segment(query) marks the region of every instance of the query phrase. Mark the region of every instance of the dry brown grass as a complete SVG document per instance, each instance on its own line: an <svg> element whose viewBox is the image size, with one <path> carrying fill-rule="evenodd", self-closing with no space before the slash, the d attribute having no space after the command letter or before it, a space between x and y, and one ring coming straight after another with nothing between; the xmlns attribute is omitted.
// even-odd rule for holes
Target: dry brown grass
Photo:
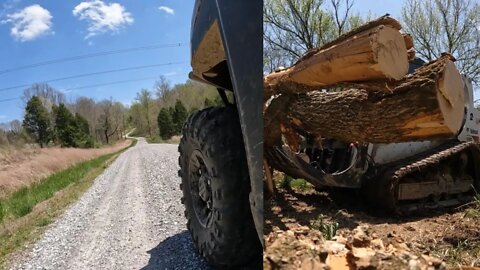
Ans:
<svg viewBox="0 0 480 270"><path fill-rule="evenodd" d="M166 143L173 144L179 144L181 139L181 136L177 135L172 136L170 139L169 139L165 141Z"/></svg>
<svg viewBox="0 0 480 270"><path fill-rule="evenodd" d="M0 199L22 187L27 186L53 173L67 168L77 163L88 160L107 154L116 152L130 145L130 140L124 140L113 145L100 148L90 149L66 148L57 148L59 147L41 149L37 148L28 148L19 150L15 149L0 151Z"/></svg>

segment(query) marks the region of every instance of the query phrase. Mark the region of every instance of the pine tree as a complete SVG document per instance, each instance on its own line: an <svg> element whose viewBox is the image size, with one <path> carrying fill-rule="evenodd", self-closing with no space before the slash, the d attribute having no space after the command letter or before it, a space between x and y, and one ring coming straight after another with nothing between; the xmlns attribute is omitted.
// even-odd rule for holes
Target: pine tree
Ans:
<svg viewBox="0 0 480 270"><path fill-rule="evenodd" d="M83 117L80 114L76 113L74 118L75 124L79 131L83 134L88 135L90 131L89 129L89 125L87 120Z"/></svg>
<svg viewBox="0 0 480 270"><path fill-rule="evenodd" d="M50 116L47 110L43 105L40 99L36 96L32 96L32 97L27 103L25 110L25 117L23 122L23 126L28 134L35 140L35 142L39 143L42 148L49 142L52 137L52 131L50 125Z"/></svg>
<svg viewBox="0 0 480 270"><path fill-rule="evenodd" d="M183 126L188 116L188 112L183 104L180 100L177 100L174 109L172 116L172 119L175 126L175 133L179 135L182 131Z"/></svg>
<svg viewBox="0 0 480 270"><path fill-rule="evenodd" d="M172 137L174 135L175 131L175 126L172 120L171 114L169 109L162 108L159 113L158 116L157 120L160 133L160 137L163 139L168 139Z"/></svg>
<svg viewBox="0 0 480 270"><path fill-rule="evenodd" d="M56 135L60 142L63 147L78 147L76 139L78 135L78 130L75 124L75 119L73 115L63 103L60 103L58 107L53 107L55 118L55 122L54 120Z"/></svg>
<svg viewBox="0 0 480 270"><path fill-rule="evenodd" d="M90 135L89 131L89 125L87 120L83 117L80 114L76 113L74 119L74 124L77 131L76 142L77 146L84 148L92 148L94 147L94 143L93 139Z"/></svg>

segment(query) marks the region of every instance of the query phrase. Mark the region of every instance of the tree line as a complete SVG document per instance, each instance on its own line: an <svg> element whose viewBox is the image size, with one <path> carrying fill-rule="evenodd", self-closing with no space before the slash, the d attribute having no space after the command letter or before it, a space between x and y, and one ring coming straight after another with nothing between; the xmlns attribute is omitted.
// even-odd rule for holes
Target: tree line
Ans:
<svg viewBox="0 0 480 270"><path fill-rule="evenodd" d="M42 147L49 145L59 145L63 147L80 147L89 148L98 145L111 143L123 138L128 127L127 119L128 108L121 103L109 99L98 101L88 97L81 96L68 103L63 93L47 84L43 83L33 85L23 91L22 101L25 107L23 121L16 120L0 125L0 145L10 145L21 146L27 143L36 143Z"/></svg>
<svg viewBox="0 0 480 270"><path fill-rule="evenodd" d="M219 106L223 104L215 88L204 84L189 80L184 83L172 85L161 75L151 89L140 89L130 107L110 99L98 101L88 97L81 96L67 103L64 93L45 83L33 85L23 91L22 100L24 104L24 119L12 121L8 123L0 123L0 145L16 145L20 146L29 143L36 143L42 147L49 145L57 145L65 147L93 147L98 145L111 143L124 137L127 130L135 128L135 136L156 137L167 139L175 135L181 134L181 129L189 114L204 107Z"/></svg>
<svg viewBox="0 0 480 270"><path fill-rule="evenodd" d="M135 136L143 136L152 138L159 137L165 140L181 133L183 125L189 114L197 110L213 106L222 106L222 102L215 88L204 84L189 80L184 83L176 84L172 86L165 77L160 76L151 90L147 89L142 89L138 92L134 101L129 110L128 122L135 128Z"/></svg>
<svg viewBox="0 0 480 270"><path fill-rule="evenodd" d="M73 114L62 102L57 105L53 104L51 112L43 105L41 99L34 94L27 103L25 110L25 115L22 126L30 137L43 148L51 142L61 145L63 147L75 147L90 148L94 146L93 139L89 133L89 125L87 120L78 113Z"/></svg>

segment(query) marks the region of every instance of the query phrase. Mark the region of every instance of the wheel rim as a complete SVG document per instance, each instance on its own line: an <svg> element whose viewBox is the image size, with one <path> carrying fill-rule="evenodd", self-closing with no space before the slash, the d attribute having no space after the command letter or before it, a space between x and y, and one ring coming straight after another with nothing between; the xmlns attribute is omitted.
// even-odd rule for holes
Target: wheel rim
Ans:
<svg viewBox="0 0 480 270"><path fill-rule="evenodd" d="M211 223L213 210L213 203L211 183L212 177L208 170L201 152L196 149L191 155L189 164L190 192L192 199L193 208L198 220L203 227L209 227Z"/></svg>

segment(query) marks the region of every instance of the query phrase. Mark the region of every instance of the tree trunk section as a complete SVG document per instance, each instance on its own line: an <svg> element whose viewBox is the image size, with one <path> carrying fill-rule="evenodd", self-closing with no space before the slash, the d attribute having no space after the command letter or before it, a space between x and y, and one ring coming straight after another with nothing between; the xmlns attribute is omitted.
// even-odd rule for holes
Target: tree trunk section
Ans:
<svg viewBox="0 0 480 270"><path fill-rule="evenodd" d="M299 93L334 85L341 82L380 80L400 80L408 71L408 58L407 45L410 46L410 39L400 33L396 25L388 24L377 24L383 21L379 21L375 24L368 24L357 29L350 33L323 47L308 53L290 68L267 75L264 79L264 86L267 98L274 94L281 93Z"/></svg>
<svg viewBox="0 0 480 270"><path fill-rule="evenodd" d="M449 56L444 56L438 60L430 63L420 68L412 75L406 77L400 81L389 85L383 84L383 91L378 91L382 84L377 84L371 89L351 89L339 92L332 92L312 91L307 93L292 95L282 95L271 102L271 108L267 108L265 119L269 120L265 129L266 144L278 144L281 128L273 126L286 121L296 129L307 133L348 142L388 143L425 140L440 138L455 137L461 127L464 114L464 98L463 81L460 74ZM278 110L279 107L281 112L276 112L276 116L272 115L272 110ZM369 86L365 82L362 86Z"/></svg>

